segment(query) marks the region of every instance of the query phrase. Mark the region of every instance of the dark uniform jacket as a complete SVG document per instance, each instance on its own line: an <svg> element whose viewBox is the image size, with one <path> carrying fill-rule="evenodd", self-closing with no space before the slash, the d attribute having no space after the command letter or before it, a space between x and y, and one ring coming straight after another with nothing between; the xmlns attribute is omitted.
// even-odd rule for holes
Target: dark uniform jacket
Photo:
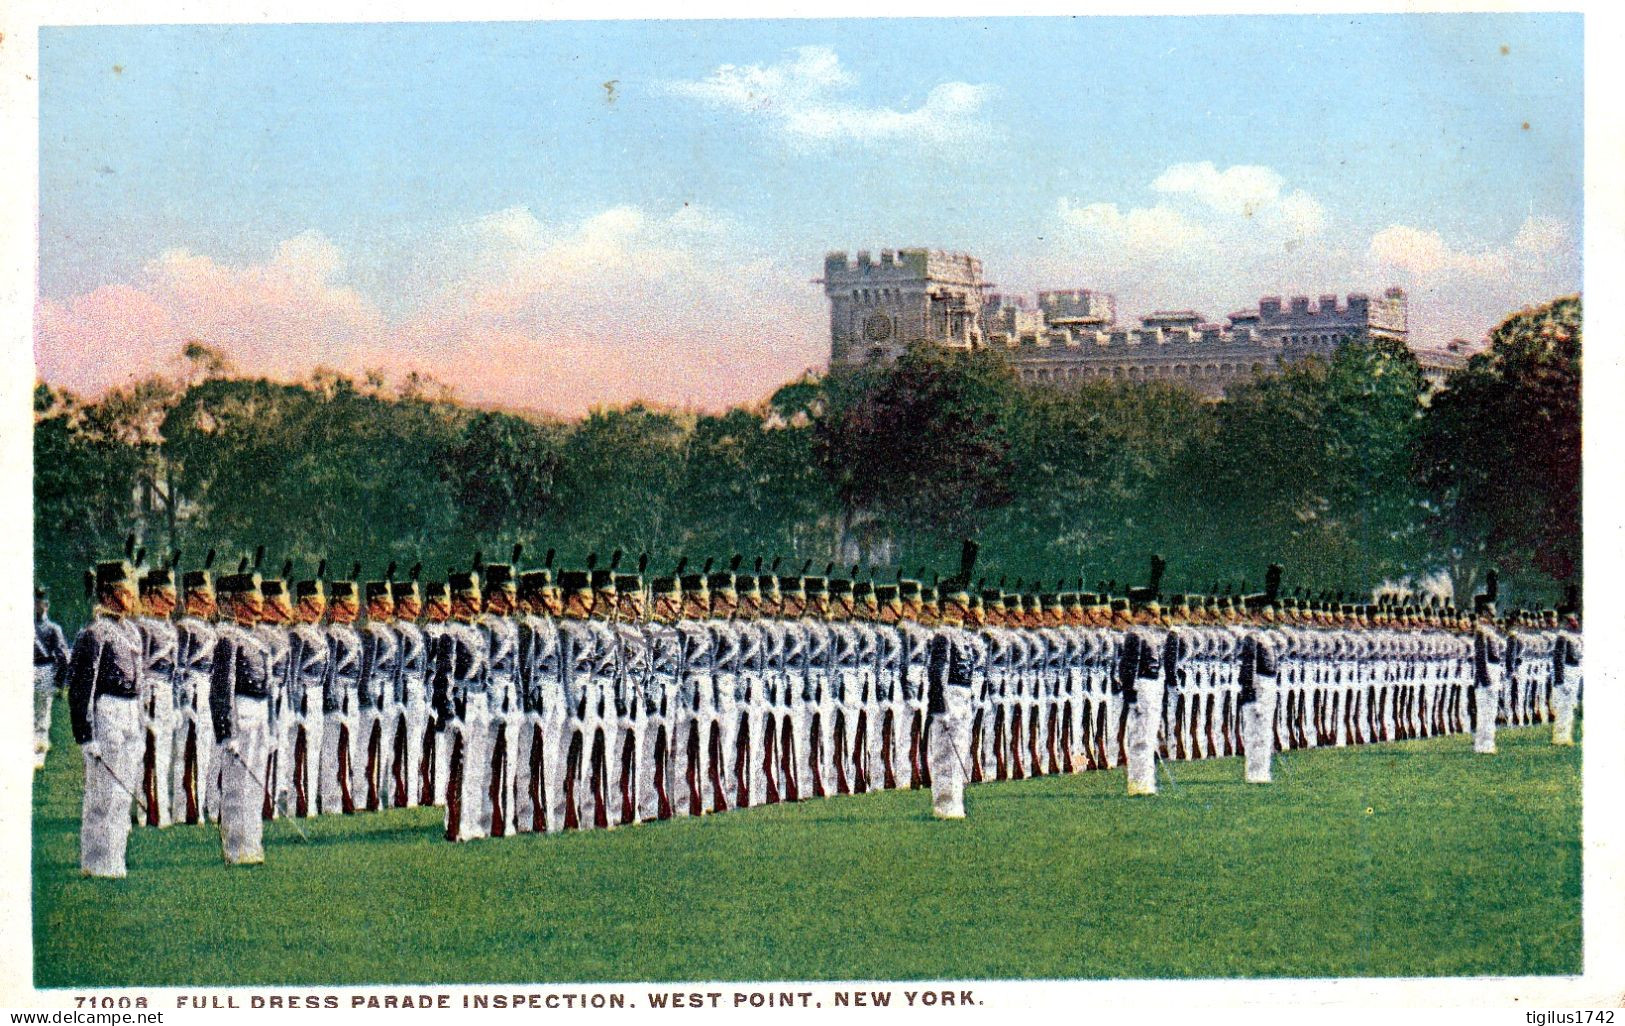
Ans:
<svg viewBox="0 0 1625 1026"><path fill-rule="evenodd" d="M73 737L81 746L93 740L92 716L96 699L102 696L133 700L139 696L144 657L141 633L130 621L102 615L88 623L76 640L69 662L68 677L68 696Z"/></svg>
<svg viewBox="0 0 1625 1026"><path fill-rule="evenodd" d="M273 652L253 631L229 623L219 628L211 678L210 695L210 709L216 740L223 742L231 738L234 730L234 701L237 696L256 699L270 699L274 685Z"/></svg>
<svg viewBox="0 0 1625 1026"><path fill-rule="evenodd" d="M58 685L62 684L70 659L70 653L62 628L47 617L35 621L33 649L33 665L37 667L49 665L54 668L53 681Z"/></svg>

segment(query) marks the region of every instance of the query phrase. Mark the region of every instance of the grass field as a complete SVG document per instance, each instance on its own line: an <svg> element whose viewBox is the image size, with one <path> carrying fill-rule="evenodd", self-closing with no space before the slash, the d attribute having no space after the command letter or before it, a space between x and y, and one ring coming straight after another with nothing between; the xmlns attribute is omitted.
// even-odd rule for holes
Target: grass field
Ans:
<svg viewBox="0 0 1625 1026"><path fill-rule="evenodd" d="M1546 727L1503 732L1498 757L1473 757L1468 737L1291 754L1278 765L1274 787L1243 787L1238 760L1176 764L1157 798L1126 798L1122 771L972 787L966 822L932 821L926 792L889 792L593 833L511 838L453 846L439 839L439 810L421 809L305 821L308 843L286 822L268 824L266 865L226 869L214 830L192 827L132 833L127 881L83 880L76 869L81 764L58 705L56 746L34 789L34 952L38 986L715 980L1553 974L1581 971L1580 750L1551 748Z"/></svg>

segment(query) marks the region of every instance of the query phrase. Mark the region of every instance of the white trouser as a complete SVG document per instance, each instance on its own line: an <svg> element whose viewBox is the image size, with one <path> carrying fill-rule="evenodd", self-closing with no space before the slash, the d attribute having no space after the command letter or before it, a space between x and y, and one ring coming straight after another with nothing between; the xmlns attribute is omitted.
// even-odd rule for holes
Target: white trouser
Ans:
<svg viewBox="0 0 1625 1026"><path fill-rule="evenodd" d="M637 798L636 815L639 822L659 820L661 810L661 788L665 789L668 802L673 800L673 783L670 771L671 722L669 717L656 714L645 718L638 736L639 747L635 755L634 770L637 776Z"/></svg>
<svg viewBox="0 0 1625 1026"><path fill-rule="evenodd" d="M706 788L708 761L705 720L701 712L683 703L674 716L669 755L672 771L668 779L668 790L672 803L672 812L675 817L685 817L696 814L700 811L693 807L693 793L697 790L701 797L701 809Z"/></svg>
<svg viewBox="0 0 1625 1026"><path fill-rule="evenodd" d="M1122 761L1123 753L1119 743L1118 730L1122 714L1122 696L1108 690L1098 695L1095 710L1097 735L1101 728L1100 710L1104 710L1104 749L1106 757L1107 768L1114 768Z"/></svg>
<svg viewBox="0 0 1625 1026"><path fill-rule="evenodd" d="M613 720L607 720L597 715L593 708L596 703L589 703L589 713L583 722L579 760L574 768L573 781L577 808L579 812L578 825L580 829L597 829L600 814L599 789L602 788L604 801L602 812L605 826L613 825L614 820L612 812L608 785L610 753L614 734ZM603 765L597 764L600 757Z"/></svg>
<svg viewBox="0 0 1625 1026"><path fill-rule="evenodd" d="M718 742L718 752L713 756L720 761L713 769L713 775L720 784L713 783L702 789L706 799L706 808L725 811L737 806L737 747L740 710L736 695L737 679L733 674L719 674L715 679L716 708L713 721Z"/></svg>
<svg viewBox="0 0 1625 1026"><path fill-rule="evenodd" d="M398 763L396 748L400 738L402 727L403 707L391 701L383 706L380 712L380 733L378 765L375 771L378 791L378 804L380 808L396 807L398 796L404 802L404 796L396 793L397 778L402 768Z"/></svg>
<svg viewBox="0 0 1625 1026"><path fill-rule="evenodd" d="M896 776L888 758L896 751L888 736L887 715L893 707L892 703L883 703L877 698L866 703L863 708L864 716L865 765L866 783L869 790L876 791L886 789L887 776Z"/></svg>
<svg viewBox="0 0 1625 1026"><path fill-rule="evenodd" d="M136 700L102 696L96 700L92 718L93 741L100 750L99 756L84 754L85 776L80 840L82 873L89 876L119 878L126 876L125 855L136 791L144 746L140 712Z"/></svg>
<svg viewBox="0 0 1625 1026"><path fill-rule="evenodd" d="M1554 686L1551 690L1551 703L1553 715L1552 744L1557 745L1573 745L1573 727L1579 687L1579 680L1571 673L1562 686Z"/></svg>
<svg viewBox="0 0 1625 1026"><path fill-rule="evenodd" d="M274 754L275 778L268 777L266 782L274 788L273 811L278 816L292 816L295 810L294 786L295 751L302 719L295 710L285 707L270 742L270 748Z"/></svg>
<svg viewBox="0 0 1625 1026"><path fill-rule="evenodd" d="M237 696L234 700L233 731L232 736L217 746L216 761L220 768L221 792L220 823L223 854L227 864L256 864L264 861L262 811L265 794L264 769L269 748L267 700Z"/></svg>
<svg viewBox="0 0 1625 1026"><path fill-rule="evenodd" d="M965 817L964 795L969 755L971 695L969 689L958 687L945 687L945 710L931 717L927 755L930 773L934 816L941 819L961 819Z"/></svg>
<svg viewBox="0 0 1625 1026"><path fill-rule="evenodd" d="M175 729L174 701L172 684L166 680L154 684L150 710L146 700L140 703L144 735L141 777L136 783L141 789L142 800L146 801L148 793L156 795L157 826L166 827L172 824L171 788L167 786L170 768L172 764ZM152 757L149 763L146 754L146 742L150 738L152 745ZM149 818L143 813L140 820L144 825ZM152 788L148 791L147 782L150 773Z"/></svg>
<svg viewBox="0 0 1625 1026"><path fill-rule="evenodd" d="M320 708L321 695L318 689L307 694L307 713L287 715L287 728L284 734L286 745L278 756L279 772L284 786L283 814L311 816L320 812L319 792L322 767L322 750L325 731L325 717ZM301 790L304 798L304 811L299 810Z"/></svg>
<svg viewBox="0 0 1625 1026"><path fill-rule="evenodd" d="M871 728L877 738L881 739L887 749L879 756L880 776L875 783L877 787L886 787L886 776L890 776L893 787L907 788L909 783L908 740L908 725L911 713L906 702L900 697L900 684L898 695L891 700L881 704L879 708L879 719Z"/></svg>
<svg viewBox="0 0 1625 1026"><path fill-rule="evenodd" d="M1137 702L1129 708L1125 734L1125 740L1128 751L1127 786L1129 795L1148 795L1157 793L1155 761L1157 750L1163 692L1163 682L1159 679L1142 679L1135 684Z"/></svg>
<svg viewBox="0 0 1625 1026"><path fill-rule="evenodd" d="M493 790L500 805L501 830L504 835L514 832L513 785L515 778L514 739L515 733L507 713L496 707L495 694L487 695L488 717L485 730L485 759L481 771L485 781L486 815L485 824L489 832L499 811L492 803Z"/></svg>
<svg viewBox="0 0 1625 1026"><path fill-rule="evenodd" d="M829 730L823 704L813 701L799 703L792 713L794 727L796 751L793 765L796 772L800 800L808 800L820 794L829 794L833 789L831 780L827 774L827 753L821 758L815 758L815 747L824 744L823 734Z"/></svg>
<svg viewBox="0 0 1625 1026"><path fill-rule="evenodd" d="M763 696L759 686L751 688L751 702L744 708L745 734L745 748L748 758L748 765L743 770L747 783L747 797L749 806L760 806L766 803L769 789L768 784L772 769L766 765L767 754L771 749L767 736L773 725L772 709Z"/></svg>
<svg viewBox="0 0 1625 1026"><path fill-rule="evenodd" d="M376 706L360 708L357 718L356 733L351 740L351 796L357 810L374 810L383 807L382 796L384 785L382 768L384 763L386 750L383 745L384 719L383 710Z"/></svg>
<svg viewBox="0 0 1625 1026"><path fill-rule="evenodd" d="M429 716L429 709L425 701L416 700L407 702L404 708L404 719L406 734L404 746L404 773L406 785L406 807L416 807L421 803L424 749L424 744Z"/></svg>
<svg viewBox="0 0 1625 1026"><path fill-rule="evenodd" d="M1249 783L1270 783L1273 752L1273 728L1278 697L1278 688L1274 682L1261 679L1255 682L1255 700L1242 706L1240 710L1241 731L1245 758L1245 781Z"/></svg>
<svg viewBox="0 0 1625 1026"><path fill-rule="evenodd" d="M569 781L569 753L572 742L580 736L581 722L567 716L562 703L552 701L541 718L541 743L543 751L536 761L542 778L535 786L543 806L545 831L550 832L563 831L567 817L574 818L579 811L579 790L574 790L575 808L570 808L573 782Z"/></svg>
<svg viewBox="0 0 1625 1026"><path fill-rule="evenodd" d="M798 697L792 701L780 705L776 708L775 727L777 733L775 744L777 781L782 801L805 800L810 794L810 778L807 765L809 759L806 730L809 719L803 713L803 706Z"/></svg>
<svg viewBox="0 0 1625 1026"><path fill-rule="evenodd" d="M625 825L637 822L641 799L642 780L639 766L643 743L644 722L622 716L613 721L614 729L612 733L605 729L614 742L607 748L607 784L608 820L611 825Z"/></svg>
<svg viewBox="0 0 1625 1026"><path fill-rule="evenodd" d="M1474 695L1476 706L1476 719L1473 732L1473 752L1484 754L1492 754L1496 752L1496 723L1502 686L1492 669L1492 686L1482 686L1474 685Z"/></svg>
<svg viewBox="0 0 1625 1026"><path fill-rule="evenodd" d="M546 828L546 804L543 792L543 784L547 775L541 761L549 748L541 736L544 726L540 712L531 711L524 714L516 733L512 738L511 746L514 777L513 821L516 832L543 832Z"/></svg>
<svg viewBox="0 0 1625 1026"><path fill-rule="evenodd" d="M816 761L825 796L833 796L840 793L840 779L837 774L837 766L844 767L836 735L836 720L839 707L833 700L827 699L815 705L818 721L817 741L819 748L819 756ZM845 778L850 785L850 775Z"/></svg>
<svg viewBox="0 0 1625 1026"><path fill-rule="evenodd" d="M463 716L442 739L461 743L459 780L448 782L447 821L447 838L458 841L488 836L492 815L489 787L491 780L491 735L488 696L481 692L465 695ZM450 788L457 787L454 803Z"/></svg>
<svg viewBox="0 0 1625 1026"><path fill-rule="evenodd" d="M317 791L320 812L324 814L338 814L346 811L346 804L353 812L356 796L352 788L352 781L360 776L356 772L357 750L360 746L357 737L357 717L339 711L325 712L322 732ZM364 802L364 793L359 796Z"/></svg>
<svg viewBox="0 0 1625 1026"><path fill-rule="evenodd" d="M201 822L207 818L206 799L213 762L213 733L209 717L184 708L178 713L171 763L171 807L173 812L188 822ZM195 805L195 819L188 814L188 794Z"/></svg>
<svg viewBox="0 0 1625 1026"><path fill-rule="evenodd" d="M33 712L35 769L43 767L46 753L50 750L51 713L55 687L55 664L34 665L34 696Z"/></svg>

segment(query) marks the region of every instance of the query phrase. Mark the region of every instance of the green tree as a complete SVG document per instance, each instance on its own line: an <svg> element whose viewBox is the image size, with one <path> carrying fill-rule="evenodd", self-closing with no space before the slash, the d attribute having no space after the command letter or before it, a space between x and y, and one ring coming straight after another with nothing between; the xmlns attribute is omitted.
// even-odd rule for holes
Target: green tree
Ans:
<svg viewBox="0 0 1625 1026"><path fill-rule="evenodd" d="M1173 515L1159 544L1183 557L1170 563L1170 580L1201 590L1205 577L1258 584L1263 568L1274 560L1286 564L1290 581L1333 589L1369 587L1408 570L1415 555L1419 499L1405 471L1415 444L1425 386L1417 361L1402 344L1379 342L1346 344L1328 361L1309 359L1231 389L1215 410L1215 424L1204 445L1192 447L1184 461L1164 476L1159 492Z"/></svg>
<svg viewBox="0 0 1625 1026"><path fill-rule="evenodd" d="M874 558L877 539L895 535L905 556L916 551L939 554L957 546L958 535L978 535L989 521L989 513L1011 500L1012 440L1021 422L1021 389L1004 358L992 351L953 352L917 345L888 368L833 373L827 383L827 408L816 423L814 453L840 505L842 539L868 528L858 545Z"/></svg>
<svg viewBox="0 0 1625 1026"><path fill-rule="evenodd" d="M1583 308L1579 296L1568 296L1509 316L1492 332L1490 347L1449 378L1427 410L1412 470L1428 496L1428 527L1457 583L1457 595L1471 593L1483 568L1498 566L1510 583L1534 593L1530 600L1548 599L1554 584L1578 577L1582 569L1580 388Z"/></svg>
<svg viewBox="0 0 1625 1026"><path fill-rule="evenodd" d="M637 404L623 409L593 411L570 431L562 444L559 483L560 532L557 547L566 558L579 560L591 549L605 554L617 547L632 553L648 551L658 556L678 548L683 527L675 515L675 498L686 473L688 431L676 416Z"/></svg>

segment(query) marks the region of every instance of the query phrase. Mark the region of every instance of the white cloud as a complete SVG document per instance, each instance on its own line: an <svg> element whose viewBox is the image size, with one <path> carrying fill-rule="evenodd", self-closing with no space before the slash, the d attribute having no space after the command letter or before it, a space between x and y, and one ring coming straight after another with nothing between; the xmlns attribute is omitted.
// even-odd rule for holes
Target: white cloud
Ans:
<svg viewBox="0 0 1625 1026"><path fill-rule="evenodd" d="M1291 187L1280 173L1266 166L1238 165L1222 169L1207 161L1170 165L1147 184L1154 201L1142 207L1109 200L1080 201L1062 197L1055 210L1061 229L1030 271L1048 287L1091 287L1118 292L1123 313L1164 308L1193 308L1216 320L1264 295L1297 286L1309 293L1342 286L1342 280L1321 277L1318 267L1326 262L1328 248L1323 239L1327 216L1323 204L1304 190Z"/></svg>
<svg viewBox="0 0 1625 1026"><path fill-rule="evenodd" d="M1580 288L1579 243L1570 226L1556 219L1529 215L1509 239L1501 243L1481 240L1449 241L1439 230L1400 224L1388 226L1375 233L1356 272L1403 285L1411 294L1413 337L1420 332L1422 341L1443 341L1453 337L1482 338L1506 313Z"/></svg>
<svg viewBox="0 0 1625 1026"><path fill-rule="evenodd" d="M1203 244L1208 241L1208 231L1170 207L1161 205L1124 211L1115 203L1094 203L1079 206L1064 198L1059 203L1059 216L1091 245L1107 248L1125 248L1141 254L1174 252L1186 247Z"/></svg>
<svg viewBox="0 0 1625 1026"><path fill-rule="evenodd" d="M667 82L667 91L720 108L763 119L791 142L811 144L848 140L865 143L898 140L932 143L945 143L968 139L983 127L977 115L991 95L991 87L958 81L939 84L930 91L922 103L911 109L859 105L842 101L839 94L856 86L858 78L842 66L838 55L826 46L796 48L791 58L773 65L723 65L701 80Z"/></svg>
<svg viewBox="0 0 1625 1026"><path fill-rule="evenodd" d="M1451 238L1436 227L1392 224L1363 237L1333 232L1328 226L1353 218L1335 218L1318 199L1267 166L1241 165L1220 169L1209 161L1171 165L1150 181L1151 203L1137 206L1117 198L1060 199L1054 213L1060 229L1048 234L1047 248L1018 267L1000 272L1000 281L1029 281L1039 287L1087 287L1116 293L1124 319L1155 309L1193 308L1214 320L1255 305L1258 296L1375 293L1396 284L1410 294L1412 341L1426 346L1458 337L1481 338L1509 311L1576 290L1580 284L1578 240L1569 224L1532 214L1509 238L1490 240Z"/></svg>
<svg viewBox="0 0 1625 1026"><path fill-rule="evenodd" d="M1491 276L1505 273L1508 265L1507 251L1490 249L1472 252L1456 249L1446 243L1440 232L1406 225L1394 225L1377 232L1372 238L1368 252L1374 263L1419 275L1457 273L1478 276Z"/></svg>
<svg viewBox="0 0 1625 1026"><path fill-rule="evenodd" d="M1234 165L1221 171L1210 161L1172 165L1152 182L1151 188L1160 193L1193 198L1210 211L1246 221L1255 220L1269 229L1284 229L1299 236L1310 236L1319 232L1324 222L1324 210L1319 202L1302 190L1284 191L1285 179L1273 169L1259 165Z"/></svg>

